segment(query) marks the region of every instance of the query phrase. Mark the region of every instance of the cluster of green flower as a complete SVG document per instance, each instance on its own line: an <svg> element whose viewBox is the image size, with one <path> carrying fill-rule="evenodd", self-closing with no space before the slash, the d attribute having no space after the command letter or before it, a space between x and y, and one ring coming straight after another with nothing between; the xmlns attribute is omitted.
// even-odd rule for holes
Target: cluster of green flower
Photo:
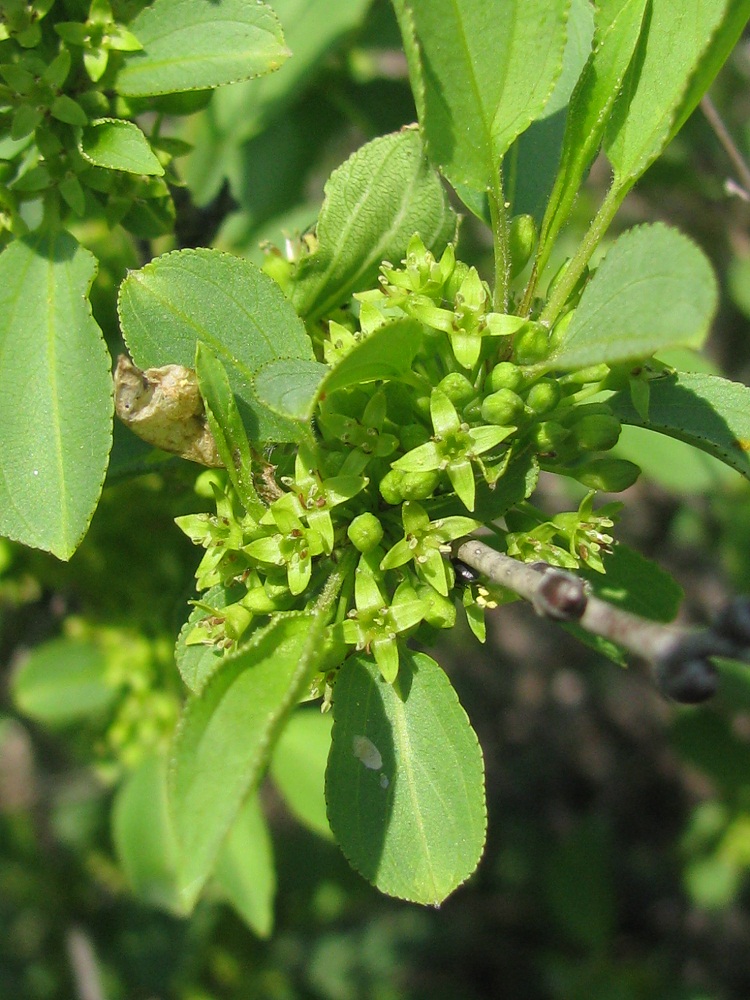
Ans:
<svg viewBox="0 0 750 1000"><path fill-rule="evenodd" d="M273 489L260 490L269 504L242 510L229 484L214 485L218 514L180 518L182 530L207 550L198 571L198 588L210 589L187 641L234 645L259 618L309 607L335 565L348 558L352 566L330 634L332 664L340 662L348 649L371 650L385 679L393 681L398 671L399 643L419 629L451 627L457 618L454 597L458 597L476 634L482 639L484 607L511 596L474 583L457 587L450 544L486 523L493 531L499 547L518 558L574 568L584 564L602 572L617 503L593 511L594 489L621 491L635 481L637 466L603 455L617 443L621 425L605 402L590 401L611 374L606 366L556 377L544 364L557 338L536 321L491 312L489 290L474 269L456 261L451 245L437 261L416 236L411 242L402 269L383 264L379 288L356 295L357 306L320 327L318 345L322 359L333 368L378 330L410 318L419 343L412 366L397 376L336 389L320 397L311 437L296 447L280 446L273 450ZM592 488L577 510L548 519L528 502L541 468L570 475ZM504 516L505 528L491 523Z"/></svg>

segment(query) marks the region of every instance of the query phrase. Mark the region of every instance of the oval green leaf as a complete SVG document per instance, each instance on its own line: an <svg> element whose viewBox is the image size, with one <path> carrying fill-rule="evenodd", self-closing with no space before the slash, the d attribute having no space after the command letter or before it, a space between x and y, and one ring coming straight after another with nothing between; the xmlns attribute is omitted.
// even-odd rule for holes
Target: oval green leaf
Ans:
<svg viewBox="0 0 750 1000"><path fill-rule="evenodd" d="M108 118L95 121L82 130L80 149L84 158L96 166L138 174L162 176L164 169L152 149L144 133L133 122Z"/></svg>
<svg viewBox="0 0 750 1000"><path fill-rule="evenodd" d="M61 638L44 643L33 650L13 677L13 693L15 702L19 709L31 718L49 725L70 724L105 711L117 699L117 690L107 682L107 661L103 652L93 644L73 639Z"/></svg>
<svg viewBox="0 0 750 1000"><path fill-rule="evenodd" d="M221 895L236 911L254 933L263 939L269 937L273 928L273 905L276 889L276 881L272 843L267 824L257 795L253 795L245 802L230 830L220 852L215 871L215 883Z"/></svg>
<svg viewBox="0 0 750 1000"><path fill-rule="evenodd" d="M213 674L200 695L191 697L186 706L175 737L170 786L170 801L180 853L179 876L182 900L190 909L213 868L223 842L244 801L257 785L285 720L305 690L321 653L322 643L323 615L295 614L275 619L268 627L256 633L247 645L225 660L220 671Z"/></svg>
<svg viewBox="0 0 750 1000"><path fill-rule="evenodd" d="M259 402L253 388L254 378L263 366L282 357L313 360L312 346L303 324L277 284L253 264L241 258L207 249L170 252L127 276L120 289L119 310L123 334L134 361L142 369L176 363L192 369L198 340L206 344L223 364L251 441L295 441L300 430L293 422L273 412Z"/></svg>
<svg viewBox="0 0 750 1000"><path fill-rule="evenodd" d="M716 308L717 298L716 282L709 262L694 243L676 230L659 223L635 227L617 238L584 291L561 344L544 363L546 369L572 370L602 363L616 363L647 358L660 350L676 346L700 347L705 339Z"/></svg>
<svg viewBox="0 0 750 1000"><path fill-rule="evenodd" d="M674 377L650 381L650 398L647 422L636 412L627 390L614 394L609 401L615 413L623 422L650 429L688 443L717 458L750 479L750 387L711 375L696 373L679 373Z"/></svg>
<svg viewBox="0 0 750 1000"><path fill-rule="evenodd" d="M688 6L680 0L651 0L636 54L623 87L622 95L609 119L604 147L615 173L615 187L629 187L662 151L673 135L675 123L684 121L683 106L691 79L696 72L714 34L720 27L730 8L744 6L746 21L749 10L747 3L738 4L728 0L695 0ZM708 87L712 78L700 73L703 89ZM693 107L700 97L700 92L693 94Z"/></svg>
<svg viewBox="0 0 750 1000"><path fill-rule="evenodd" d="M333 833L352 866L384 893L419 903L437 905L470 876L479 862L485 841L486 823L482 757L478 741L445 673L429 656L419 653L402 655L397 682L392 685L383 681L376 663L358 656L343 665L335 690L333 739L326 778L328 815Z"/></svg>
<svg viewBox="0 0 750 1000"><path fill-rule="evenodd" d="M317 707L300 709L292 715L277 744L271 764L270 771L273 780L289 808L302 824L326 839L332 838L327 816L324 790L326 765L331 744L331 728L333 720L330 713L323 714Z"/></svg>
<svg viewBox="0 0 750 1000"><path fill-rule="evenodd" d="M80 543L98 502L111 445L113 401L110 361L100 329L92 316L87 294L96 272L96 259L66 232L49 235L34 235L12 242L0 256L0 424L3 433L0 451L0 533L26 545L47 550L62 559L68 559Z"/></svg>
<svg viewBox="0 0 750 1000"><path fill-rule="evenodd" d="M439 177L427 161L418 132L412 128L378 138L362 147L331 175L325 186L325 198L316 229L318 245L314 252L300 260L291 297L298 312L310 320L327 314L356 292L374 286L381 262L386 259L396 263L402 259L413 233L419 233L426 247L439 254L455 233L456 220Z"/></svg>
<svg viewBox="0 0 750 1000"><path fill-rule="evenodd" d="M138 15L129 26L143 47L140 51L126 53L124 65L117 76L116 89L123 96L137 97L211 88L257 76L277 69L289 55L278 20L272 10L263 3L244 0L222 0L219 4L196 0L156 0Z"/></svg>
<svg viewBox="0 0 750 1000"><path fill-rule="evenodd" d="M168 811L167 796L167 754L159 754L145 759L118 790L114 800L112 814L112 836L119 862L130 888L139 900L179 915L186 914L178 896L176 879L177 861L177 848Z"/></svg>
<svg viewBox="0 0 750 1000"><path fill-rule="evenodd" d="M430 157L452 182L464 183L481 192L493 184L502 159L512 142L539 116L550 97L562 67L569 0L504 0L501 6L481 0L396 0L395 5L408 59L411 82Z"/></svg>

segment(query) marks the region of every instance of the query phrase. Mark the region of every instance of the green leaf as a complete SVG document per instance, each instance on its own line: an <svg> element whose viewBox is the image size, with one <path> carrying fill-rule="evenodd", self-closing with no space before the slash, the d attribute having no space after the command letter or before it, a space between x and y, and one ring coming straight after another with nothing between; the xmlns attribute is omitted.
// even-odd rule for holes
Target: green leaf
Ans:
<svg viewBox="0 0 750 1000"><path fill-rule="evenodd" d="M67 233L59 232L53 235L34 235L12 242L0 256L0 424L3 433L0 454L0 533L26 545L45 549L62 559L70 558L86 531L99 498L110 448L113 406L110 362L101 332L92 316L87 296L96 271L96 259Z"/></svg>
<svg viewBox="0 0 750 1000"><path fill-rule="evenodd" d="M124 337L134 361L142 369L173 363L193 367L198 340L209 346L224 365L244 423L251 441L294 441L300 432L293 422L273 413L257 400L252 381L263 366L281 356L313 361L312 347L303 324L277 284L250 262L212 249L174 251L155 260L140 270L130 272L120 287L119 310Z"/></svg>
<svg viewBox="0 0 750 1000"><path fill-rule="evenodd" d="M609 120L604 146L615 173L614 188L629 187L662 151L686 116L683 104L689 92L688 87L716 31L723 39L722 22L731 11L733 25L740 10L744 12L745 23L750 12L747 0L737 3L730 0L696 0L688 6L679 0L651 0L639 45L619 99ZM693 107L713 77L704 69L698 73L700 83L691 100ZM712 61L713 75L719 69Z"/></svg>
<svg viewBox="0 0 750 1000"><path fill-rule="evenodd" d="M261 370L255 382L255 388L258 398L272 409L305 422L311 418L316 403L322 396L338 389L377 380L397 380L409 371L422 342L422 327L417 321L408 318L397 320L380 327L359 343L333 368L317 363L290 361L285 360L273 362Z"/></svg>
<svg viewBox="0 0 750 1000"><path fill-rule="evenodd" d="M217 449L240 501L247 511L264 510L252 480L252 457L249 442L224 367L210 347L199 342L196 349L195 368L208 422L217 445Z"/></svg>
<svg viewBox="0 0 750 1000"><path fill-rule="evenodd" d="M588 0L573 0L568 18L566 43L561 71L552 94L543 111L525 132L520 135L511 152L504 177L508 199L512 202L512 214L532 214L536 219L541 219L554 185L569 113L568 106L572 93L590 55L594 30L593 12Z"/></svg>
<svg viewBox="0 0 750 1000"><path fill-rule="evenodd" d="M716 458L680 440L650 431L643 427L624 425L616 447L610 454L614 457L635 462L641 469L643 475L672 493L683 494L710 494L731 488L736 473Z"/></svg>
<svg viewBox="0 0 750 1000"><path fill-rule="evenodd" d="M117 791L112 808L112 835L118 860L130 888L139 900L179 915L186 915L177 891L176 875L177 867L177 847L168 813L167 792L167 758L165 753L145 758Z"/></svg>
<svg viewBox="0 0 750 1000"><path fill-rule="evenodd" d="M331 175L325 186L325 196L316 231L318 245L315 251L300 261L292 291L292 300L299 313L309 319L315 319L328 313L356 292L374 285L381 262L386 259L396 263L402 258L413 233L418 233L427 248L438 255L455 233L456 220L438 176L427 162L418 133L411 128L378 138L362 147Z"/></svg>
<svg viewBox="0 0 750 1000"><path fill-rule="evenodd" d="M248 795L256 788L286 718L307 687L322 652L322 635L328 608L328 597L314 614L295 614L275 619L269 626L255 634L237 653L226 658L220 671L214 673L199 696L193 696L187 703L175 737L170 787L170 800L180 852L179 877L182 899L190 909L214 866L223 840Z"/></svg>
<svg viewBox="0 0 750 1000"><path fill-rule="evenodd" d="M333 720L330 713L323 714L317 706L310 709L300 709L293 714L279 739L271 762L270 771L273 780L291 811L305 826L326 839L332 838L327 816L324 790L326 765L331 744L331 727Z"/></svg>
<svg viewBox="0 0 750 1000"><path fill-rule="evenodd" d="M129 27L144 49L126 54L124 64L116 79L116 91L123 96L146 96L216 87L276 70L289 55L278 20L272 10L264 3L248 3L244 0L221 0L220 4L206 3L202 0L157 0L138 14Z"/></svg>
<svg viewBox="0 0 750 1000"><path fill-rule="evenodd" d="M383 682L377 665L362 656L347 660L340 672L335 691L333 739L326 778L327 813L335 836L352 866L385 893L419 903L438 905L474 872L484 846L486 823L482 758L477 739L446 675L430 657L418 653L402 655L397 684Z"/></svg>
<svg viewBox="0 0 750 1000"><path fill-rule="evenodd" d="M411 370L412 363L422 344L422 327L419 322L408 318L394 321L376 329L353 348L330 372L323 381L319 392L330 393L338 389L378 380L396 381Z"/></svg>
<svg viewBox="0 0 750 1000"><path fill-rule="evenodd" d="M216 866L215 880L223 898L229 902L254 933L263 938L269 937L273 928L273 904L276 888L276 882L272 843L258 797L254 795L247 800L237 816L222 847Z"/></svg>
<svg viewBox="0 0 750 1000"><path fill-rule="evenodd" d="M644 422L633 406L626 391L616 393L608 401L616 414L623 422L645 427L688 443L717 458L750 479L750 387L715 376L695 373L678 373L675 377L652 380L648 423Z"/></svg>
<svg viewBox="0 0 750 1000"><path fill-rule="evenodd" d="M478 0L395 0L394 4L404 40L412 88L430 157L452 182L463 183L479 191L488 189L494 182L501 160L513 141L537 118L549 99L561 70L569 0L504 0L501 6Z"/></svg>
<svg viewBox="0 0 750 1000"><path fill-rule="evenodd" d="M107 683L107 663L104 653L95 645L79 640L62 638L49 641L35 648L14 675L12 684L15 703L22 712L40 722L50 725L66 725L103 712L117 699L117 689Z"/></svg>
<svg viewBox="0 0 750 1000"><path fill-rule="evenodd" d="M234 197L240 201L242 197L243 153L242 146L259 133L274 119L280 120L282 113L309 83L317 69L362 21L370 0L275 0L273 8L281 23L286 42L293 55L277 72L216 90L209 107L188 126L188 136L195 147L180 170L197 205L207 204L218 192L225 177L229 179ZM291 226L287 231L304 231L304 227Z"/></svg>
<svg viewBox="0 0 750 1000"><path fill-rule="evenodd" d="M103 118L93 122L82 130L80 149L85 159L97 166L139 174L162 176L164 169L152 149L145 135L133 122L110 118Z"/></svg>
<svg viewBox="0 0 750 1000"><path fill-rule="evenodd" d="M254 389L259 400L273 411L303 423L308 421L315 400L325 377L329 370L327 366L318 362L293 359L284 359L271 362L259 371L254 382Z"/></svg>
<svg viewBox="0 0 750 1000"><path fill-rule="evenodd" d="M559 170L545 214L540 241L544 241L547 256L557 234L569 215L583 179L601 144L613 105L616 100L639 38L645 10L650 0L626 0L618 5L615 15L606 26L599 25L600 31L595 49L591 54L572 96L568 112Z"/></svg>
<svg viewBox="0 0 750 1000"><path fill-rule="evenodd" d="M598 364L644 359L667 347L682 346L699 347L705 339L716 307L717 297L716 283L710 265L702 253L687 237L664 224L637 226L618 237L586 288L561 343L542 365L548 369L572 370Z"/></svg>

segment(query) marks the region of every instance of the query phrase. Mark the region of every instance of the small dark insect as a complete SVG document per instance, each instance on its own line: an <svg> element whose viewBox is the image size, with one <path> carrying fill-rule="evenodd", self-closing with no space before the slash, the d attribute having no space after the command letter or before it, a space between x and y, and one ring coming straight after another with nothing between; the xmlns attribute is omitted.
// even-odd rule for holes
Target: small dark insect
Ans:
<svg viewBox="0 0 750 1000"><path fill-rule="evenodd" d="M481 578L481 574L477 571L460 560L455 558L451 560L453 566L457 583L465 586L476 582Z"/></svg>

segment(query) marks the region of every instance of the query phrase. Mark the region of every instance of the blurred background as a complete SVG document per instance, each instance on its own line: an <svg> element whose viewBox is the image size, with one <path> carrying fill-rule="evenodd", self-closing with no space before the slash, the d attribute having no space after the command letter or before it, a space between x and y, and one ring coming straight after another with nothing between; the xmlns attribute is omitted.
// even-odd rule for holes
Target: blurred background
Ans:
<svg viewBox="0 0 750 1000"><path fill-rule="evenodd" d="M449 673L481 741L487 770L489 840L479 871L437 911L385 899L352 872L332 841L297 822L271 785L262 791L278 870L274 916L238 912L215 895L188 918L177 917L153 880L136 885L117 847L139 792L131 778L150 754L166 745L183 693L171 656L200 554L173 524L173 517L208 506L193 488L198 470L178 461L131 477L133 441L118 427L110 476L88 536L69 564L0 540L0 996L22 1000L241 1000L429 1000L505 997L521 1000L737 1000L750 996L750 678L737 664L723 664L721 694L707 706L680 709L657 694L643 666L617 667L519 604L495 611L485 647L457 629L433 654ZM92 299L114 356L119 349L114 296L126 270L173 246L214 245L260 262L264 240L279 246L316 220L327 175L363 142L416 119L397 30L386 0L326 3L278 0L276 8L294 56L276 76L221 89L201 112L173 121L173 135L194 145L180 162L184 187L175 188L177 242L89 229L78 234L103 260ZM617 537L669 571L684 589L682 620L699 625L732 593L750 593L750 484L709 457L675 441L626 428L617 451L642 465L645 475L627 494ZM658 218L691 235L712 261L721 287L721 307L706 354L666 360L750 383L750 205L733 165L705 115L699 110L625 203L614 229ZM750 154L750 42L741 42L712 89L711 98L740 152ZM579 238L605 190L609 174L604 161L596 163L559 254ZM491 240L477 220L466 218L457 255L490 276ZM577 505L582 492L543 477L536 501L552 513ZM311 768L311 796L321 795L322 770ZM61 664L67 671L67 686L57 685Z"/></svg>

